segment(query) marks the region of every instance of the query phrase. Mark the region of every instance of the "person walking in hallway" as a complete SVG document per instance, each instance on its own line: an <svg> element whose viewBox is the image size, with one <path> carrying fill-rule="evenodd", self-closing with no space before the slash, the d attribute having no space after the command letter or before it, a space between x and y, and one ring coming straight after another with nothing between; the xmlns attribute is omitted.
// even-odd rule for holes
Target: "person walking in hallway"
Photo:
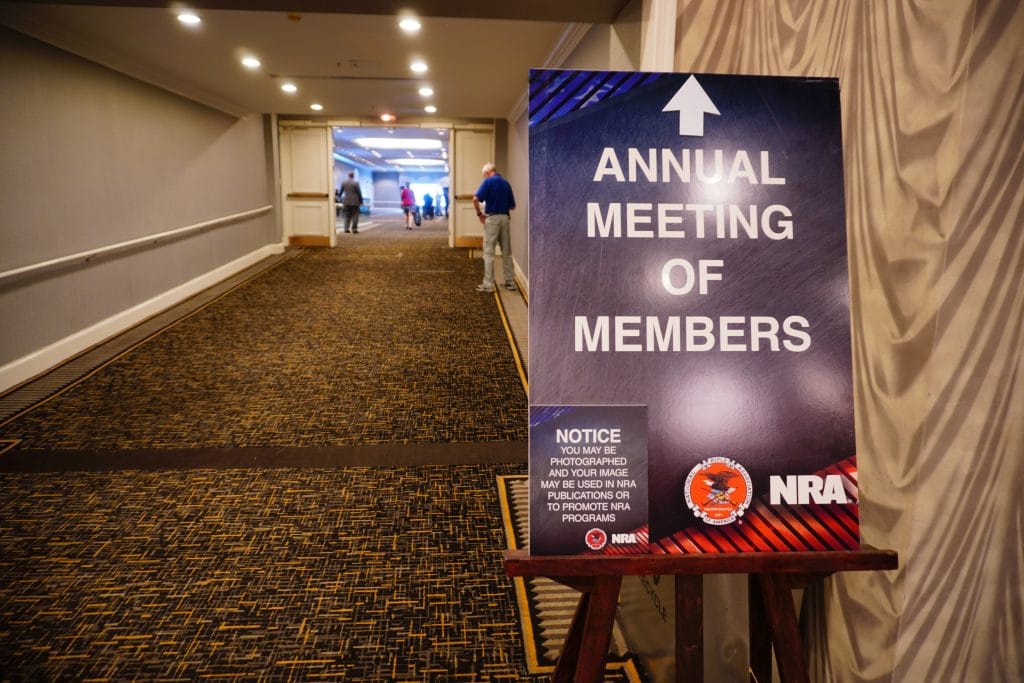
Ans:
<svg viewBox="0 0 1024 683"><path fill-rule="evenodd" d="M416 201L415 196L408 183L402 186L401 193L401 205L405 218L406 229L411 230L414 216L413 213L415 209Z"/></svg>
<svg viewBox="0 0 1024 683"><path fill-rule="evenodd" d="M363 201L360 184L356 181L354 172L349 172L348 177L341 185L341 199L343 207L344 221L344 232L349 234L351 226L351 233L357 234L360 209Z"/></svg>
<svg viewBox="0 0 1024 683"><path fill-rule="evenodd" d="M496 245L500 244L505 288L509 290L515 290L514 277L514 267L511 253L510 230L510 211L516 207L511 184L497 172L493 163L488 162L481 168L484 179L472 198L478 217L484 225L483 245L484 275L482 284L477 287L478 291L493 292L495 285L494 272L494 258Z"/></svg>

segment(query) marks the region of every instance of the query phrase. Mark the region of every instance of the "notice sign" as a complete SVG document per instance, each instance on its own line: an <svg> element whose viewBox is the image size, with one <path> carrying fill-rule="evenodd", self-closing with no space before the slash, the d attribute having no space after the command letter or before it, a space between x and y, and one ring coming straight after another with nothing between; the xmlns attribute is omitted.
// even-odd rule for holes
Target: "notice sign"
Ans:
<svg viewBox="0 0 1024 683"><path fill-rule="evenodd" d="M650 551L671 553L813 550L859 548L847 260L839 86L836 79L542 70L530 72L530 388L532 405L642 405L647 407ZM550 476L532 471L531 484Z"/></svg>
<svg viewBox="0 0 1024 683"><path fill-rule="evenodd" d="M646 409L641 406L533 406L530 411L530 553L537 555L592 553L603 554L643 553L648 551L647 511L648 507L646 435Z"/></svg>

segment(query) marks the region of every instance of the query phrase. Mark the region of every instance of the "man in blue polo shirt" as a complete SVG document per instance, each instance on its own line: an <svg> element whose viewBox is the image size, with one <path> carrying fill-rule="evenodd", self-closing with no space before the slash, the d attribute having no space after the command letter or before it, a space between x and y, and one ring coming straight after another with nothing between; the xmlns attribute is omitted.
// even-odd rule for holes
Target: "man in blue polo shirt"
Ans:
<svg viewBox="0 0 1024 683"><path fill-rule="evenodd" d="M514 277L514 268L511 251L510 236L510 211L516 207L511 184L498 173L493 163L487 162L482 169L484 179L474 195L473 202L477 215L484 226L483 244L484 266L484 282L476 288L484 292L493 292L495 285L493 265L496 244L500 244L503 258L504 287L509 290L515 290Z"/></svg>

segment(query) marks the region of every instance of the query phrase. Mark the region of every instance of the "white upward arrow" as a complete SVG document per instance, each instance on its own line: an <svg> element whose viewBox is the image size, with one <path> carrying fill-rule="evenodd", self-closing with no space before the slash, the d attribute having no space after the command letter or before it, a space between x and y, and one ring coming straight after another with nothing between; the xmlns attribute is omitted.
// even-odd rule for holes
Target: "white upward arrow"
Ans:
<svg viewBox="0 0 1024 683"><path fill-rule="evenodd" d="M664 107L663 112L675 111L679 112L679 134L689 136L703 136L704 120L704 114L721 115L714 104L692 74Z"/></svg>

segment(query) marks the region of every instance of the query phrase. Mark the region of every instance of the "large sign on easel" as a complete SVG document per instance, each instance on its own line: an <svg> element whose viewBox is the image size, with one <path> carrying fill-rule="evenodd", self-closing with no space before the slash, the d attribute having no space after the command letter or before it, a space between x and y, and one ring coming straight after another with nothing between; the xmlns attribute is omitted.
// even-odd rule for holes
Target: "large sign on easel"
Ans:
<svg viewBox="0 0 1024 683"><path fill-rule="evenodd" d="M541 70L531 72L530 137L530 397L532 406L645 406L650 521L630 531L650 538L650 551L670 553L811 550L859 548L847 263L839 90L835 79Z"/></svg>

